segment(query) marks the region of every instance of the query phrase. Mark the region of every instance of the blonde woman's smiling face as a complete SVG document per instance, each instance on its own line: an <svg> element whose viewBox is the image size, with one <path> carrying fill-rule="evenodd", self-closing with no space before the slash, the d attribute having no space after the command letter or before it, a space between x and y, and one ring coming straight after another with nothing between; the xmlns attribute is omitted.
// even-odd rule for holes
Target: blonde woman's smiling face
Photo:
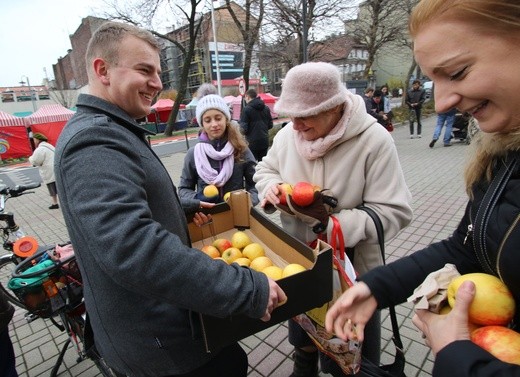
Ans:
<svg viewBox="0 0 520 377"><path fill-rule="evenodd" d="M520 125L520 96L518 92L520 85L520 35L515 38L501 35L491 35L469 23L457 20L449 20L441 22L434 20L422 28L414 40L414 51L416 59L424 73L435 82L435 103L437 112L444 112L455 107L463 112L468 112L478 120L480 128L486 132L506 132Z"/></svg>

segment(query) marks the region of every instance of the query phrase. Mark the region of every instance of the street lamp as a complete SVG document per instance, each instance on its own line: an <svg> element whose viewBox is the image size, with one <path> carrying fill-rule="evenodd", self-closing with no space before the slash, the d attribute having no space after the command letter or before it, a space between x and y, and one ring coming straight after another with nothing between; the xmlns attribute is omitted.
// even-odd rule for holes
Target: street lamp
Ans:
<svg viewBox="0 0 520 377"><path fill-rule="evenodd" d="M30 81L28 77L24 75L21 76L21 81L19 82L22 86L25 85L25 81L23 80L25 77L28 86L32 104L33 110L33 112L36 112L36 105L33 91L31 88Z"/></svg>
<svg viewBox="0 0 520 377"><path fill-rule="evenodd" d="M215 22L214 11L213 0L209 0L211 5L211 12L212 28L214 44L215 52L216 74L217 72L217 82L218 94L220 95L222 94L221 85L220 67L219 64L218 45L216 31L216 26Z"/></svg>

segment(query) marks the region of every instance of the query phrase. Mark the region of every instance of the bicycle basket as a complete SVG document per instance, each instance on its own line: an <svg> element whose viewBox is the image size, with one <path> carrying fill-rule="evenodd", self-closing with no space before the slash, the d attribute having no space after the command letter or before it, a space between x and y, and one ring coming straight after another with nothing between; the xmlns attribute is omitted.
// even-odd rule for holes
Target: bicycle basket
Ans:
<svg viewBox="0 0 520 377"><path fill-rule="evenodd" d="M73 308L82 302L82 287L81 282L69 276L67 272L62 269L60 265L49 259L47 259L39 263L24 270L19 277L14 277L10 279L8 286L13 292L24 304L29 312L43 318L49 318L56 314L60 310L67 306ZM27 275L31 274L30 278L22 276ZM40 275L37 271L43 271Z"/></svg>

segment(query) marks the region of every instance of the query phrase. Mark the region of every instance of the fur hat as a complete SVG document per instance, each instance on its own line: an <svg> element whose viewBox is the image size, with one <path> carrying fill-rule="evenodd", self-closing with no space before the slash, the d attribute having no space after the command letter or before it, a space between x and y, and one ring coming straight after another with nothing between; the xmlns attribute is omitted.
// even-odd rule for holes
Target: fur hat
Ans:
<svg viewBox="0 0 520 377"><path fill-rule="evenodd" d="M222 97L218 95L214 94L209 94L198 100L196 108L196 116L198 124L202 127L202 118L205 112L211 109L216 109L223 113L226 117L228 121L231 119L230 111L228 106Z"/></svg>
<svg viewBox="0 0 520 377"><path fill-rule="evenodd" d="M38 140L47 142L48 140L46 136L41 133L34 133L32 136L33 139L37 139Z"/></svg>
<svg viewBox="0 0 520 377"><path fill-rule="evenodd" d="M340 73L337 67L331 64L322 62L309 62L294 67L288 71L282 85L282 92L279 99L274 106L276 112L282 113L290 117L303 117L312 116L333 108L347 101L348 92L344 84L341 82Z"/></svg>

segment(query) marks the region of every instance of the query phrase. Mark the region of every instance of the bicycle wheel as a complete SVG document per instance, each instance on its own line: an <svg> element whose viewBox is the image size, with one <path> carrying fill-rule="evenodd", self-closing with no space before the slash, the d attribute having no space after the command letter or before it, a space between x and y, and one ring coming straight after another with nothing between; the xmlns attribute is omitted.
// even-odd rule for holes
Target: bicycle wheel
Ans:
<svg viewBox="0 0 520 377"><path fill-rule="evenodd" d="M8 301L17 306L23 309L26 309L25 305L21 302L18 298L8 287L8 283L12 276L12 274L15 268L20 261L18 259L14 254L8 254L0 256L0 289L6 297Z"/></svg>
<svg viewBox="0 0 520 377"><path fill-rule="evenodd" d="M61 316L63 321L66 321L66 332L68 330L71 341L79 355L78 361L83 360L86 358L91 359L104 377L116 377L116 375L106 363L104 359L99 354L95 348L95 346L90 347L90 349L87 349L87 345L85 341L85 323L84 315L72 311Z"/></svg>

